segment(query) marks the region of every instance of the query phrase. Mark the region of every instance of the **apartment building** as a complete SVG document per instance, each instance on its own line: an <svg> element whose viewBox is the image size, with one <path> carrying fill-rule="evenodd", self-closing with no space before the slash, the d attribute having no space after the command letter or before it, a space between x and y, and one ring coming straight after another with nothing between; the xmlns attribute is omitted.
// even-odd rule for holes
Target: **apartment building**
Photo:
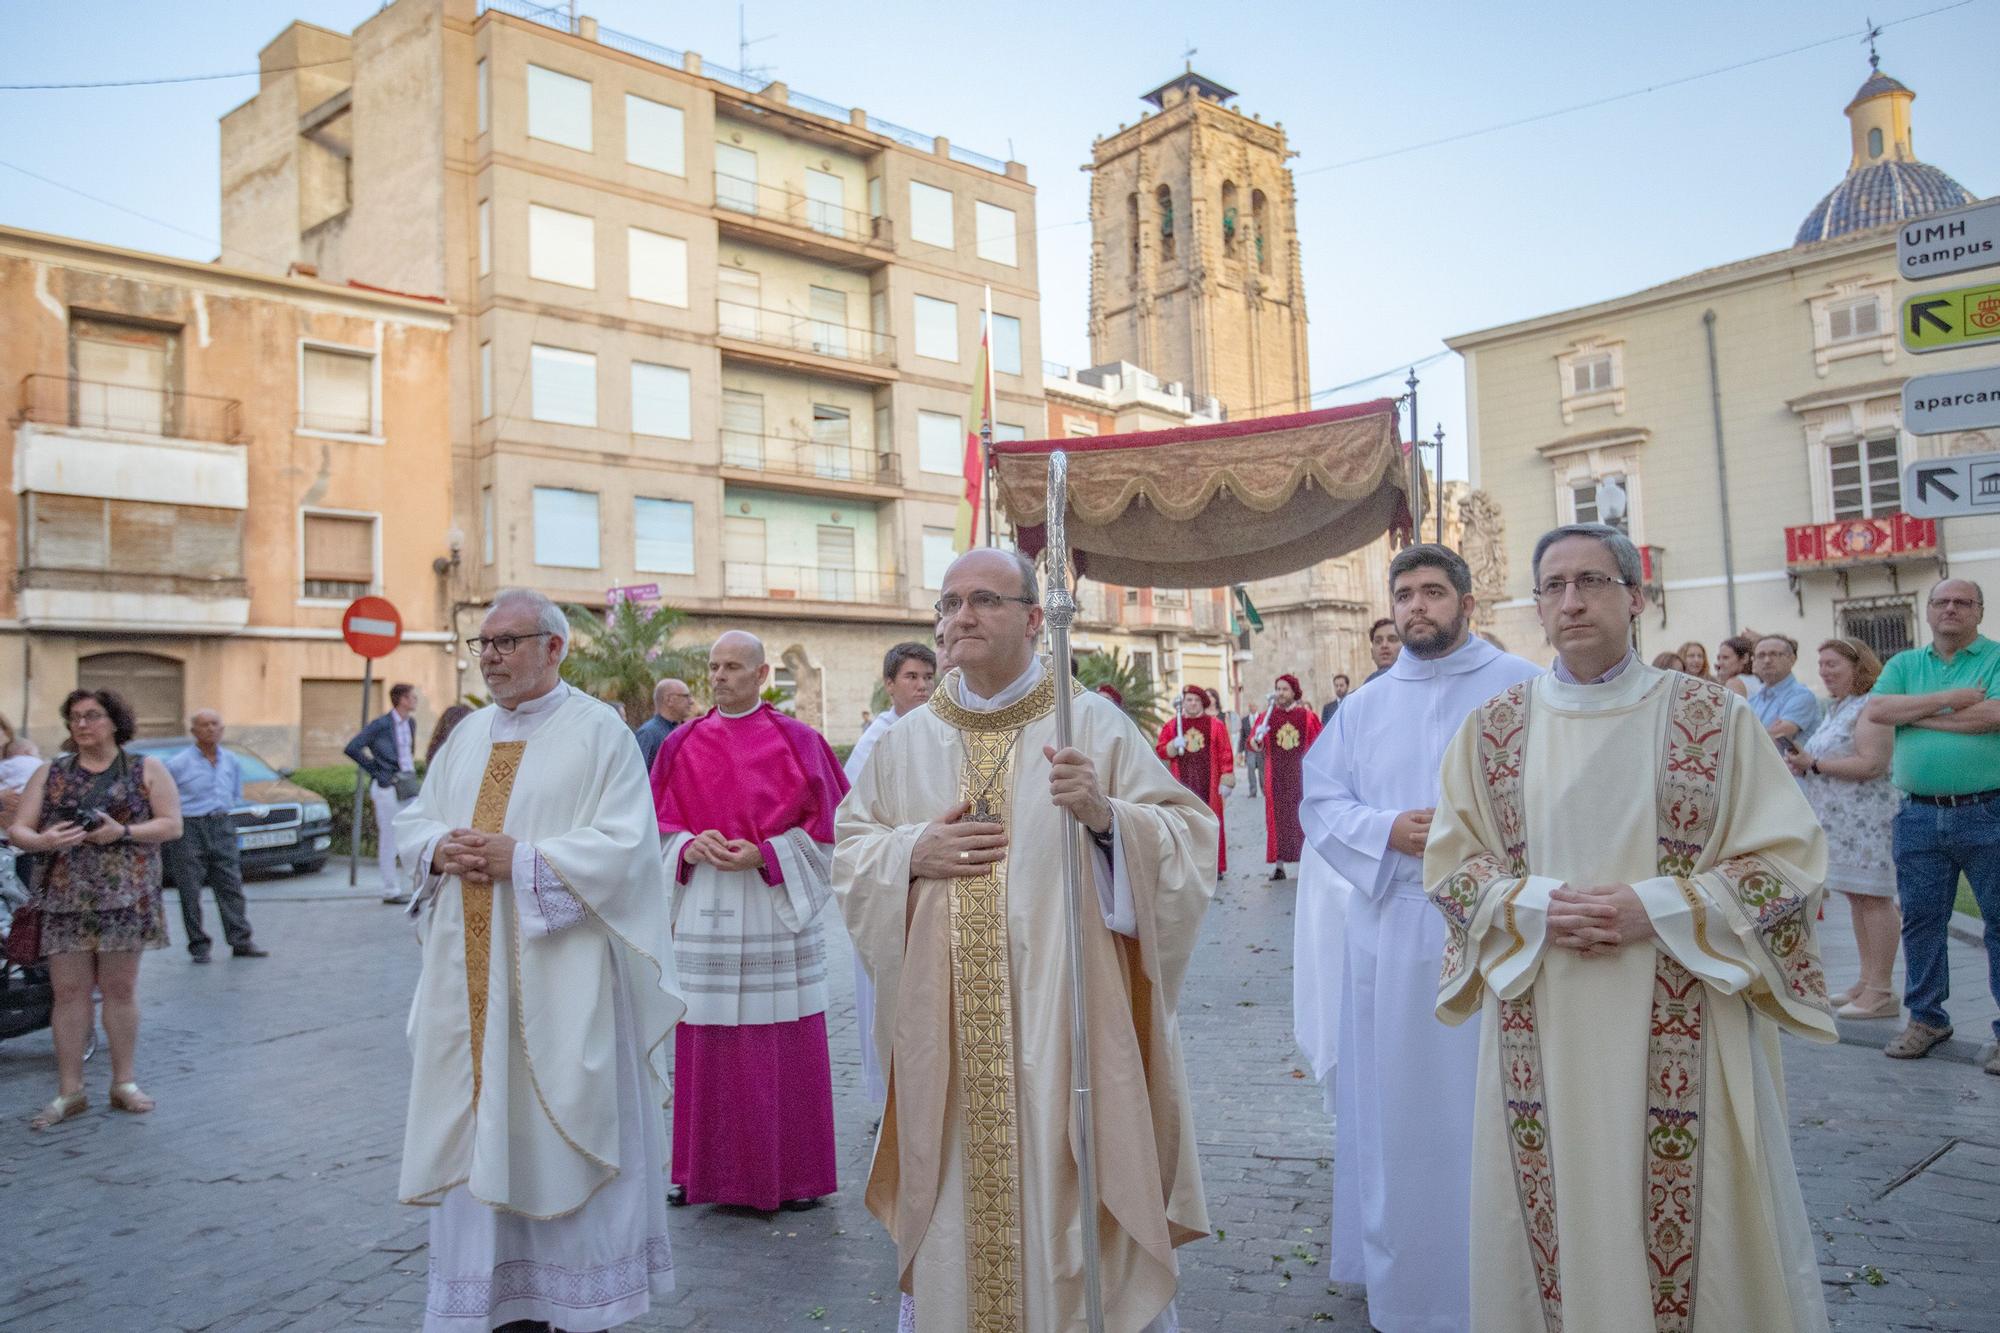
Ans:
<svg viewBox="0 0 2000 1333"><path fill-rule="evenodd" d="M1227 590L1130 588L1083 579L1077 589L1078 617L1072 641L1077 652L1119 650L1165 689L1189 682L1217 690L1231 708L1236 705L1235 650ZM1183 384L1167 382L1126 361L1075 370L1055 362L1043 363L1043 384L1047 407L1046 438L1085 438L1217 423L1225 416L1218 400L1190 393Z"/></svg>
<svg viewBox="0 0 2000 1333"><path fill-rule="evenodd" d="M796 689L800 716L839 741L858 735L888 645L929 635L938 583L949 560L968 399L989 289L999 434L1023 436L1043 415L1033 195L1023 168L610 29L519 1L397 0L347 35L295 22L262 51L259 93L222 120L224 260L445 297L458 309L450 362L451 494L464 541L449 576L463 629L498 588L523 584L589 606L636 585L693 614L696 638L737 626L760 634Z"/></svg>
<svg viewBox="0 0 2000 1333"><path fill-rule="evenodd" d="M0 586L0 709L50 751L65 738L57 709L71 689L111 687L135 705L141 736L183 735L190 710L220 707L232 734L275 765L334 762L360 719L363 663L340 639L340 613L357 595L387 595L405 619L403 647L376 665L377 697L395 679L419 685L427 714L455 693L449 590L432 562L445 562L451 526L445 365L453 312L443 304L0 227L0 386L14 396L0 505L0 544L14 556L12 577Z"/></svg>

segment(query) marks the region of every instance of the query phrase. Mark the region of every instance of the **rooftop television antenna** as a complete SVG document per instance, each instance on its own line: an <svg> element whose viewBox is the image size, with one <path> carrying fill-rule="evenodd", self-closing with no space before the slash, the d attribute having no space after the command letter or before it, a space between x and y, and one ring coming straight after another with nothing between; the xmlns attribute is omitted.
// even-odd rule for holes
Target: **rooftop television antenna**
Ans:
<svg viewBox="0 0 2000 1333"><path fill-rule="evenodd" d="M739 38L738 71L747 78L763 79L770 75L771 66L762 66L752 67L747 59L750 46L775 38L776 34L765 34L753 39L747 36L745 5L739 2Z"/></svg>

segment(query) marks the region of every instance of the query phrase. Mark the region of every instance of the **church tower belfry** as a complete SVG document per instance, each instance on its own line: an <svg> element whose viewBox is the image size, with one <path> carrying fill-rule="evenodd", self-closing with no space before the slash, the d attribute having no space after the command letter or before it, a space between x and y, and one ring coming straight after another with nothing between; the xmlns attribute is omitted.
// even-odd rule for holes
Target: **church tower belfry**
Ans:
<svg viewBox="0 0 2000 1333"><path fill-rule="evenodd" d="M1190 68L1143 97L1157 110L1093 143L1091 210L1093 232L1090 333L1093 364L1128 361L1201 397L1217 398L1232 418L1278 415L1311 407L1304 303L1288 148L1282 124L1267 124L1230 106L1237 94Z"/></svg>

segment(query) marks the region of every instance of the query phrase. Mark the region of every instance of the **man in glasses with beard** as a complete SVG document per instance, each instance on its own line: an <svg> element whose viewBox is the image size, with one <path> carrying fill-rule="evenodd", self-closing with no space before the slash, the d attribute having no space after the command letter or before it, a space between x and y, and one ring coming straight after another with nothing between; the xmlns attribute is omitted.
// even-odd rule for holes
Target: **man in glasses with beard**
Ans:
<svg viewBox="0 0 2000 1333"><path fill-rule="evenodd" d="M1483 701L1541 670L1470 633L1474 601L1468 564L1448 547L1426 544L1406 548L1390 562L1389 589L1401 651L1378 681L1348 697L1306 759L1301 821L1309 843L1354 887L1347 909L1343 965L1350 982L1338 1016L1332 1280L1366 1285L1371 1325L1386 1332L1466 1326L1469 1316L1469 1209L1470 1148L1479 1044L1476 1032L1445 1027L1432 1016L1447 929L1425 896L1423 856L1438 792L1439 761L1460 725Z"/></svg>

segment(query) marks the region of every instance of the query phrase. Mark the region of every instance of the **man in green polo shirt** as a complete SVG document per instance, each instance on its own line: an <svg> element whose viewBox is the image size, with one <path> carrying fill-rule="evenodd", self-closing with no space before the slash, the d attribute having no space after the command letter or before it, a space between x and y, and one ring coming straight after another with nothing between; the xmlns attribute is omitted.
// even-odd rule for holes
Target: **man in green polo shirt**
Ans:
<svg viewBox="0 0 2000 1333"><path fill-rule="evenodd" d="M1953 1034L1944 1003L1949 994L1948 930L1961 874L1969 881L1984 919L1990 989L2000 1001L2000 645L1978 633L1984 610L1982 589L1970 580L1946 579L1934 586L1926 607L1933 645L1899 653L1885 666L1866 711L1868 721L1895 727L1891 781L1909 797L1894 822L1893 849L1901 908L1909 1025L1884 1051L1891 1058L1919 1058ZM2000 1021L1995 1021L1995 1044L1983 1061L1986 1073L2000 1075Z"/></svg>

